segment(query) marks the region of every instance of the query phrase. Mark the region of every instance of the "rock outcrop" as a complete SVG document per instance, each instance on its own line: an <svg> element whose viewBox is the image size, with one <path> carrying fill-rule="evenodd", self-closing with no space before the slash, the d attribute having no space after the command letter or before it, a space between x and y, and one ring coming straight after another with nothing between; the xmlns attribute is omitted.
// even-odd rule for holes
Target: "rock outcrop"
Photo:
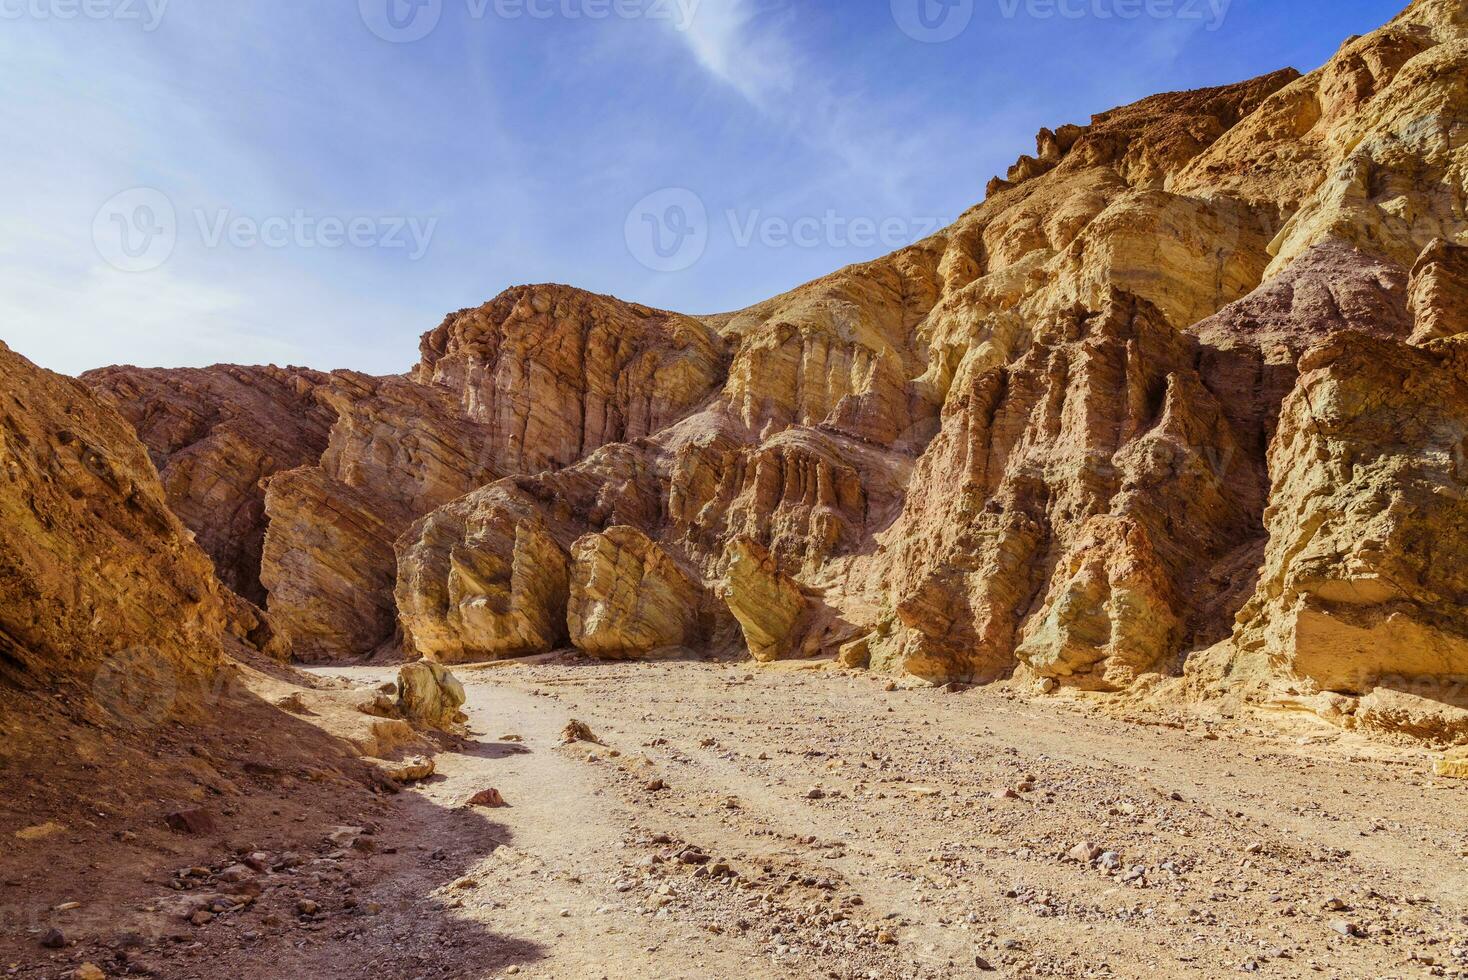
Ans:
<svg viewBox="0 0 1468 980"><path fill-rule="evenodd" d="M1349 332L1332 337L1304 355L1299 385L1286 401L1270 456L1273 488L1265 521L1270 536L1257 592L1240 614L1234 666L1244 676L1307 680L1322 691L1360 695L1382 685L1435 680L1447 690L1468 672L1468 346L1462 339L1433 343L1425 349Z"/></svg>
<svg viewBox="0 0 1468 980"><path fill-rule="evenodd" d="M1468 247L1450 244L1439 239L1432 242L1420 255L1411 273L1410 298L1415 324L1412 342L1419 344L1468 332Z"/></svg>
<svg viewBox="0 0 1468 980"><path fill-rule="evenodd" d="M572 564L568 621L571 643L581 651L603 658L628 658L668 648L692 646L699 641L703 588L663 549L637 528L617 526L579 539L571 550Z"/></svg>
<svg viewBox="0 0 1468 980"><path fill-rule="evenodd" d="M728 548L726 577L720 588L720 594L742 630L750 656L761 662L771 662L790 655L802 637L800 628L809 606L797 583L779 569L778 564L762 546L750 539L741 537L731 541Z"/></svg>
<svg viewBox="0 0 1468 980"><path fill-rule="evenodd" d="M413 526L398 542L396 596L406 649L444 663L494 659L548 651L562 645L567 636L568 556L530 499L498 485L437 510Z"/></svg>
<svg viewBox="0 0 1468 980"><path fill-rule="evenodd" d="M263 481L276 473L317 462L325 449L333 415L313 397L328 376L307 369L222 365L209 368L172 370L117 367L90 372L81 378L115 406L132 425L149 452L165 487L168 503L214 561L220 581L259 607L267 601L260 574L266 526Z"/></svg>
<svg viewBox="0 0 1468 980"><path fill-rule="evenodd" d="M0 677L11 683L55 691L75 682L94 691L125 722L138 710L153 724L187 705L186 688L211 676L219 660L226 612L210 561L172 511L153 464L129 423L83 384L38 368L0 343Z"/></svg>
<svg viewBox="0 0 1468 980"><path fill-rule="evenodd" d="M1418 0L1383 29L1349 41L1317 72L1281 71L1229 86L1160 95L1042 133L981 203L929 239L730 314L691 318L558 286L525 286L450 317L422 339L420 363L407 376L377 379L339 372L310 392L335 417L321 460L266 476L262 580L273 621L308 656L329 659L366 653L399 635L409 651L446 662L544 652L572 642L599 656L639 655L665 645L719 645L732 615L758 659L824 654L937 682L1027 679L1097 691L1161 690L1180 673L1194 695L1314 689L1332 697L1375 696L1392 676L1439 679L1459 668L1463 526L1459 512L1460 342L1468 316L1464 126L1468 126L1468 10L1461 0ZM1382 693L1352 716L1417 734L1452 727Z"/></svg>

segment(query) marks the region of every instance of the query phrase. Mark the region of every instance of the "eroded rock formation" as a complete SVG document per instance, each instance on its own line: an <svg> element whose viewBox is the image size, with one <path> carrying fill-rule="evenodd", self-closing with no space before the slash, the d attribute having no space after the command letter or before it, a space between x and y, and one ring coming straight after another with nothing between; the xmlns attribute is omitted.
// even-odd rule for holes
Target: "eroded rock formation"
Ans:
<svg viewBox="0 0 1468 980"><path fill-rule="evenodd" d="M1468 633L1463 587L1461 338L1468 298L1461 129L1468 124L1468 11L1461 0L1419 0L1383 29L1348 42L1317 72L1282 71L1230 86L1161 95L1052 130L951 227L882 259L852 267L733 314L689 318L559 286L518 287L431 330L412 373L382 380L343 373L312 383L311 399L335 418L320 459L266 477L267 531L260 575L274 620L303 656L361 655L399 635L408 651L447 662L547 651L574 642L599 655L640 655L660 646L714 641L733 617L759 660L819 653L939 682L1010 679L1107 691L1130 690L1185 673L1191 695L1307 688L1352 699L1394 676L1431 680L1464 671L1458 638ZM1412 704L1362 701L1361 716L1412 733L1451 728ZM697 596L722 598L694 616ZM1434 717L1462 707L1439 699Z"/></svg>
<svg viewBox="0 0 1468 980"><path fill-rule="evenodd" d="M263 606L267 598L259 577L266 527L263 481L278 472L317 462L326 447L332 416L313 396L328 376L307 369L224 365L205 369L164 370L115 367L87 373L80 379L101 393L132 425L149 452L165 487L169 504L214 561L221 581L250 602Z"/></svg>
<svg viewBox="0 0 1468 980"><path fill-rule="evenodd" d="M778 564L764 548L749 538L740 537L731 541L728 548L726 578L719 591L741 628L750 656L766 663L792 654L800 638L799 627L807 609L807 602L797 583L779 569Z"/></svg>
<svg viewBox="0 0 1468 980"><path fill-rule="evenodd" d="M563 644L567 633L566 610L569 594L568 557L531 501L505 488L495 487L434 511L400 538L397 565L396 601L408 649L438 661L450 663L544 652Z"/></svg>
<svg viewBox="0 0 1468 980"><path fill-rule="evenodd" d="M56 690L76 681L94 692L125 721L159 722L186 705L188 686L211 676L219 659L226 612L210 561L172 511L153 464L127 421L83 384L38 368L0 343L0 676L13 683Z"/></svg>
<svg viewBox="0 0 1468 980"><path fill-rule="evenodd" d="M571 642L575 647L594 656L614 658L649 653L666 648L692 646L699 641L703 589L664 549L634 527L616 526L578 540L573 547L568 622Z"/></svg>

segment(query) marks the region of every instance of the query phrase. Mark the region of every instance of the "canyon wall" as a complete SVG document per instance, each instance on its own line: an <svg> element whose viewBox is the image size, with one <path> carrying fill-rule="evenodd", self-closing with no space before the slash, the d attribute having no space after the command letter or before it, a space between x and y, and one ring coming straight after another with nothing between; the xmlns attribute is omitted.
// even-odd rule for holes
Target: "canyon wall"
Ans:
<svg viewBox="0 0 1468 980"><path fill-rule="evenodd" d="M453 314L421 340L419 365L399 378L222 368L215 373L261 390L238 398L249 416L301 399L293 456L236 424L176 420L149 392L159 386L214 388L175 372L95 378L137 426L170 480L170 504L194 528L232 586L260 598L301 658L339 660L387 648L453 662L577 647L594 656L644 656L675 647L746 651L759 660L825 654L938 683L999 681L1110 692L1165 690L1197 698L1368 697L1379 688L1416 686L1372 724L1422 735L1414 717L1463 711L1452 679L1468 676L1462 340L1467 319L1468 2L1419 0L1380 31L1350 41L1313 73L1285 70L1234 85L1161 95L1050 130L951 227L909 247L728 315L686 317L560 286L518 286L479 308ZM237 504L238 526L209 515L221 499ZM237 539L259 537L259 568Z"/></svg>

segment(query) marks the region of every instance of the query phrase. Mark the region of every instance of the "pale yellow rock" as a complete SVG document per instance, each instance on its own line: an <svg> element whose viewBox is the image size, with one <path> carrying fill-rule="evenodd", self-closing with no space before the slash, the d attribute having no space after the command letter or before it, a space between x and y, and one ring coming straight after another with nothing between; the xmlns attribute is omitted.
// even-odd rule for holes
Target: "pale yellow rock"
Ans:
<svg viewBox="0 0 1468 980"><path fill-rule="evenodd" d="M407 644L419 654L446 663L496 659L549 651L565 641L569 560L534 507L508 490L494 488L435 511L410 529L398 542L397 608Z"/></svg>
<svg viewBox="0 0 1468 980"><path fill-rule="evenodd" d="M462 685L447 668L435 662L423 660L401 667L398 678L399 696L398 706L404 717L434 727L447 730L452 729L462 720L460 710L467 697Z"/></svg>
<svg viewBox="0 0 1468 980"><path fill-rule="evenodd" d="M798 627L806 610L806 601L797 583L782 572L768 552L754 541L740 537L730 542L727 553L727 572L719 592L742 629L750 655L760 662L770 662L789 655L799 638Z"/></svg>
<svg viewBox="0 0 1468 980"><path fill-rule="evenodd" d="M1468 779L1468 759L1440 758L1433 760L1432 773L1438 776L1453 778Z"/></svg>
<svg viewBox="0 0 1468 980"><path fill-rule="evenodd" d="M1057 569L1043 608L1031 619L1016 655L1039 676L1057 678L1092 689L1115 690L1128 688L1143 673L1163 667L1176 650L1183 625L1173 609L1177 605L1166 570L1158 559L1144 527L1128 518L1100 517L1087 524L1078 543Z"/></svg>
<svg viewBox="0 0 1468 980"><path fill-rule="evenodd" d="M1436 342L1425 349L1357 334L1340 334L1305 354L1299 386L1285 404L1270 456L1273 485L1266 523L1271 535L1257 593L1241 613L1237 641L1239 671L1307 678L1324 690L1360 694L1380 685L1391 687L1437 678L1447 692L1452 678L1468 675L1468 612L1460 598L1468 592L1468 466L1463 453L1468 442L1468 338Z"/></svg>
<svg viewBox="0 0 1468 980"><path fill-rule="evenodd" d="M1420 255L1412 271L1410 294L1415 326L1411 339L1413 343L1420 344L1468 332L1468 248L1435 239Z"/></svg>
<svg viewBox="0 0 1468 980"><path fill-rule="evenodd" d="M618 526L579 539L571 548L572 568L567 613L571 644L594 656L610 658L633 657L666 648L694 645L698 640L702 589L663 548L634 527Z"/></svg>

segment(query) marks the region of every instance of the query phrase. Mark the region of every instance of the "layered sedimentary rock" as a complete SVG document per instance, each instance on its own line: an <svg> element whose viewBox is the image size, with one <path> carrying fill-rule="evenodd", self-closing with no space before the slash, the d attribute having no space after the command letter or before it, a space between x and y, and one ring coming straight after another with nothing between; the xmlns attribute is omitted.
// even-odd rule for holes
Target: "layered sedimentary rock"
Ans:
<svg viewBox="0 0 1468 980"><path fill-rule="evenodd" d="M563 644L567 634L566 608L569 596L568 556L531 500L507 487L495 486L437 510L413 526L398 542L396 600L407 649L442 663L492 659L551 650Z"/></svg>
<svg viewBox="0 0 1468 980"><path fill-rule="evenodd" d="M1468 345L1461 339L1437 342L1424 349L1360 334L1336 334L1304 355L1299 385L1286 401L1270 456L1273 487L1265 522L1270 535L1258 590L1241 613L1235 668L1259 674L1307 679L1325 691L1360 694L1394 680L1428 678L1448 684L1468 673Z"/></svg>
<svg viewBox="0 0 1468 980"><path fill-rule="evenodd" d="M562 286L530 286L511 289L484 306L454 314L423 338L415 381L455 392L467 417L488 427L486 452L502 474L533 473L569 465L607 444L646 437L683 418L708 397L722 376L723 344L704 324L692 318L636 305Z"/></svg>
<svg viewBox="0 0 1468 980"><path fill-rule="evenodd" d="M394 544L420 517L499 477L565 466L610 443L646 436L684 415L707 397L722 373L723 348L717 337L698 321L559 286L514 288L483 307L454 314L422 340L422 361L410 376L382 378L340 373L317 395L337 416L316 474L272 481L267 501L271 522L264 561L271 614L292 637L309 637L304 655L324 660L362 654L393 638L396 613ZM471 628L470 650L507 650L541 631L517 626L497 639ZM325 551L316 524L331 524L332 551ZM322 623L322 605L341 614ZM487 609L486 603L470 603L464 609ZM423 601L437 606L437 594Z"/></svg>
<svg viewBox="0 0 1468 980"><path fill-rule="evenodd" d="M193 533L214 562L221 581L250 602L263 606L266 596L259 578L266 526L262 481L276 473L317 462L326 446L333 415L313 397L328 376L307 369L222 365L209 368L172 370L117 367L90 372L81 379L104 396L134 427L160 473L170 507Z"/></svg>
<svg viewBox="0 0 1468 980"><path fill-rule="evenodd" d="M703 588L662 548L635 527L617 526L579 539L571 549L572 565L568 619L570 639L575 647L594 656L612 658L634 656L666 648L690 646L699 642Z"/></svg>
<svg viewBox="0 0 1468 980"><path fill-rule="evenodd" d="M1197 377L1195 346L1170 326L1154 306L1123 294L1113 294L1102 312L1060 314L1036 330L1032 347L1014 364L990 368L980 356L961 366L945 409L942 430L912 475L906 509L889 533L892 626L873 651L874 662L936 679L954 677L992 680L1013 670L1021 625L1051 595L1049 639L1037 632L1027 648L1034 668L1066 676L1082 671L1111 672L1104 649L1128 646L1126 604L1105 596L1106 610L1086 610L1084 575L1112 581L1112 589L1135 577L1176 583L1223 559L1250 532L1250 501L1230 484L1217 462L1239 453L1234 433L1217 401ZM1122 633L1119 645L1102 638L1088 658L1056 650L1096 631L1096 614ZM1176 653L1187 632L1179 627L1150 638L1149 667ZM1189 611L1180 599L1167 602L1168 617L1185 621ZM1166 588L1152 591L1157 601L1173 593ZM1125 522L1095 522L1106 515Z"/></svg>
<svg viewBox="0 0 1468 980"><path fill-rule="evenodd" d="M726 576L720 587L720 593L741 629L750 655L758 661L769 662L790 655L801 638L800 628L807 611L807 602L797 583L779 569L778 564L764 548L751 539L740 537L732 540L728 547Z"/></svg>
<svg viewBox="0 0 1468 980"><path fill-rule="evenodd" d="M389 599L394 581L393 541L410 516L402 506L333 480L319 467L304 467L276 475L267 482L266 509L270 521L265 542L261 579L269 594L269 614L300 660L330 660L370 653L395 634L395 611Z"/></svg>
<svg viewBox="0 0 1468 980"><path fill-rule="evenodd" d="M1455 670L1463 613L1453 569L1465 531L1455 504L1458 338L1468 321L1463 128L1468 125L1468 9L1461 0L1419 0L1384 29L1349 41L1317 72L1282 71L1230 86L1161 95L1050 130L952 226L909 247L727 315L690 318L557 286L519 287L425 335L418 367L401 379L337 375L312 395L337 417L319 465L270 477L264 578L272 611L323 657L365 652L400 628L410 649L443 660L548 651L575 638L589 650L640 653L690 632L678 596L717 589L710 617L733 617L761 659L821 653L935 681L1039 678L1110 692L1186 671L1195 692L1287 687L1364 690L1397 667L1414 678ZM1379 698L1360 710L1413 734L1444 726ZM696 636L709 646L721 627L702 619ZM1430 543L1433 569L1410 556Z"/></svg>
<svg viewBox="0 0 1468 980"><path fill-rule="evenodd" d="M121 695L112 708L125 715L130 707L151 713L148 722L160 721L183 703L185 684L211 675L218 661L225 616L220 589L209 560L171 510L156 470L129 423L83 384L40 369L0 343L0 675L12 683L56 689L73 680L92 685L99 696Z"/></svg>
<svg viewBox="0 0 1468 980"><path fill-rule="evenodd" d="M1414 344L1451 337L1468 331L1468 247L1450 244L1439 239L1432 242L1420 255L1411 273L1410 298L1416 328L1411 338Z"/></svg>
<svg viewBox="0 0 1468 980"><path fill-rule="evenodd" d="M269 522L260 577L269 594L268 608L274 623L289 637L298 658L331 660L367 654L394 637L397 613L391 596L396 578L394 542L417 517L494 478L493 462L483 451L486 429L461 415L455 393L396 377L378 378L341 371L315 393L337 416L319 462L267 479L265 506Z"/></svg>

